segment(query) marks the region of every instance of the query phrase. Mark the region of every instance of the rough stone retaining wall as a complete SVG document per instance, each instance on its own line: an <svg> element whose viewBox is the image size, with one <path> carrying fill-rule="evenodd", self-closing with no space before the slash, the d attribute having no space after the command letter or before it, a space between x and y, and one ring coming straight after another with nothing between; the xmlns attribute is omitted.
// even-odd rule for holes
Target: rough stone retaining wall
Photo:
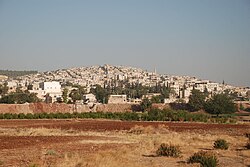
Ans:
<svg viewBox="0 0 250 167"><path fill-rule="evenodd" d="M27 104L29 103L25 104L0 104L0 113L40 113L45 112L49 113L56 112L64 113L69 112L69 113L78 112L129 112L136 111L140 110L140 109L139 105L129 104L98 104L93 107L90 107L86 105L65 104L61 103L62 104L56 103L49 104L43 103L33 103Z"/></svg>
<svg viewBox="0 0 250 167"><path fill-rule="evenodd" d="M169 104L165 104L157 103L159 104L156 103L151 105L153 106L151 107L155 108L162 109L170 108L170 105Z"/></svg>
<svg viewBox="0 0 250 167"><path fill-rule="evenodd" d="M32 113L32 110L30 109L28 104L0 104L0 113L26 113L24 114L28 113Z"/></svg>
<svg viewBox="0 0 250 167"><path fill-rule="evenodd" d="M131 111L136 110L136 106L137 106L139 105L125 104L99 104L101 105L97 105L96 110L98 112L102 112L100 111L107 112L133 112Z"/></svg>

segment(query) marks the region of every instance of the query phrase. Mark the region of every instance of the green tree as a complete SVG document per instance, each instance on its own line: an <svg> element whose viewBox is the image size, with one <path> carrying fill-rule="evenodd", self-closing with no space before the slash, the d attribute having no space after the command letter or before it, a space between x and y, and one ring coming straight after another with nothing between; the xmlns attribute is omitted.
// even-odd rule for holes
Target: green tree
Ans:
<svg viewBox="0 0 250 167"><path fill-rule="evenodd" d="M143 112L148 110L150 107L151 109L152 103L148 98L146 98L142 100L141 105L140 105Z"/></svg>
<svg viewBox="0 0 250 167"><path fill-rule="evenodd" d="M189 98L189 100L188 105L191 111L197 111L203 109L204 109L205 102L206 96L205 94L198 90L194 89L193 89L191 93L192 93Z"/></svg>
<svg viewBox="0 0 250 167"><path fill-rule="evenodd" d="M86 88L83 86L77 84L72 86L77 88L80 95L84 95L86 92Z"/></svg>
<svg viewBox="0 0 250 167"><path fill-rule="evenodd" d="M162 103L163 99L164 98L160 95L161 96L154 96L151 98L151 102L154 103Z"/></svg>
<svg viewBox="0 0 250 167"><path fill-rule="evenodd" d="M165 84L161 90L161 93L164 99L165 98L169 98L169 97L171 93L172 92L170 87L166 87Z"/></svg>
<svg viewBox="0 0 250 167"><path fill-rule="evenodd" d="M74 89L70 92L69 96L69 98L70 96L75 104L76 100L82 100L83 98L83 96L86 92L85 87L84 87L80 85L77 84L72 86L76 88ZM66 93L65 91L64 93ZM66 94L65 95L66 97Z"/></svg>
<svg viewBox="0 0 250 167"><path fill-rule="evenodd" d="M4 96L0 99L0 103L13 104L15 103L15 99L13 94L9 94L9 95Z"/></svg>
<svg viewBox="0 0 250 167"><path fill-rule="evenodd" d="M205 107L205 111L206 111L211 114L216 114L218 116L220 114L228 114L233 113L237 111L237 108L232 99L229 95L222 93L223 94L218 94L214 95L211 99L206 102Z"/></svg>
<svg viewBox="0 0 250 167"><path fill-rule="evenodd" d="M29 102L32 103L36 102L40 102L41 100L38 98L36 93L28 93L29 95Z"/></svg>
<svg viewBox="0 0 250 167"><path fill-rule="evenodd" d="M74 89L70 92L69 97L71 97L74 103L78 100L81 100L82 98L82 97L78 89Z"/></svg>
<svg viewBox="0 0 250 167"><path fill-rule="evenodd" d="M62 94L63 102L66 103L67 103L68 99L68 94L69 90L66 88L64 88Z"/></svg>
<svg viewBox="0 0 250 167"><path fill-rule="evenodd" d="M147 94L149 90L149 88L145 86L142 86L142 84L136 84L134 88L131 88L136 90L135 98L142 98L142 96Z"/></svg>
<svg viewBox="0 0 250 167"><path fill-rule="evenodd" d="M27 102L30 103L38 102L40 101L39 97L38 99L35 93L27 93L21 92L23 93L19 93L13 92L15 93L12 93L3 97L0 99L0 103L14 104L14 103L18 104L22 104Z"/></svg>
<svg viewBox="0 0 250 167"><path fill-rule="evenodd" d="M100 85L96 85L94 89L93 87L91 90L91 94L92 92L96 97L97 101L101 103L107 103L108 101L108 96L110 95L107 90L107 89L102 88Z"/></svg>

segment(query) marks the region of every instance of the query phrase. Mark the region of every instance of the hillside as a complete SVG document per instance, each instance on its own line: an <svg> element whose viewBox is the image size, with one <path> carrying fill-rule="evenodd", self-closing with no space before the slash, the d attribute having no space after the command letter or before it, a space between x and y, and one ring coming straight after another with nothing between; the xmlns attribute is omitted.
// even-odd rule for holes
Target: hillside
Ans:
<svg viewBox="0 0 250 167"><path fill-rule="evenodd" d="M139 68L120 66L103 65L103 66L80 67L76 68L62 69L34 74L19 77L19 79L24 80L28 82L53 81L68 82L74 83L82 85L93 85L97 84L102 85L105 83L110 82L116 80L123 81L127 81L131 83L141 83L150 84L155 83L157 79L160 79L160 75L155 73L149 72L146 71Z"/></svg>
<svg viewBox="0 0 250 167"><path fill-rule="evenodd" d="M9 70L0 70L0 75L8 76L9 77L13 78L17 77L31 74L35 74L39 72L37 71L23 71Z"/></svg>

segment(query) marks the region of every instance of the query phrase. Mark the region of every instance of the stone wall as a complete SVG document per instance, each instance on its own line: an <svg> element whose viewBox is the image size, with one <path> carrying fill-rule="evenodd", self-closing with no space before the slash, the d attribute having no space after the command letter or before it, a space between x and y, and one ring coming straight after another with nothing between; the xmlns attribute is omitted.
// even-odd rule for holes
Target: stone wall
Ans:
<svg viewBox="0 0 250 167"><path fill-rule="evenodd" d="M153 106L151 107L155 108L162 109L160 110L170 108L170 105L169 104L155 103L151 105Z"/></svg>
<svg viewBox="0 0 250 167"><path fill-rule="evenodd" d="M99 104L101 105L97 105L96 110L98 112L103 112L101 111L106 112L132 112L134 110L133 107L135 105L127 104Z"/></svg>
<svg viewBox="0 0 250 167"><path fill-rule="evenodd" d="M139 105L129 104L98 104L92 107L85 105L66 104L60 103L53 103L49 104L43 103L29 103L25 104L0 104L0 113L40 113L45 112L49 113L56 112L65 113L70 112L68 113L79 112L126 112L139 111L140 109Z"/></svg>
<svg viewBox="0 0 250 167"><path fill-rule="evenodd" d="M0 113L26 113L24 114L28 113L32 113L33 112L30 108L28 104L0 104Z"/></svg>

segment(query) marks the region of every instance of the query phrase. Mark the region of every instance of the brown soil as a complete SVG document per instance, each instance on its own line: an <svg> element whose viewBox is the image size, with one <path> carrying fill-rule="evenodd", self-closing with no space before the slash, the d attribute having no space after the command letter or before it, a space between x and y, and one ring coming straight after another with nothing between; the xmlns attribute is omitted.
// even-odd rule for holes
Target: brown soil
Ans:
<svg viewBox="0 0 250 167"><path fill-rule="evenodd" d="M26 147L35 146L41 146L51 144L62 143L66 143L71 141L88 140L108 140L112 139L107 137L91 136L0 136L0 150L7 149L26 148Z"/></svg>
<svg viewBox="0 0 250 167"><path fill-rule="evenodd" d="M99 120L79 120L74 120L0 120L0 128L37 128L42 127L46 128L65 129L65 130L70 129L82 131L114 131L129 130L137 125L145 127L149 126L156 127L163 125L167 126L170 130L179 132L186 131L221 131L221 133L240 134L244 134L248 129L250 132L250 124L215 124L188 122L147 122L125 121Z"/></svg>
<svg viewBox="0 0 250 167"><path fill-rule="evenodd" d="M100 120L80 120L74 119L76 120L0 120L0 133L2 129L21 129L42 128L40 127L51 129L70 130L78 132L98 132L99 135L76 135L69 136L65 135L61 136L45 135L41 136L23 135L19 136L7 135L0 135L0 166L20 166L22 167L35 165L39 166L62 166L59 162L63 161L64 162L70 157L81 155L81 158L85 158L89 155L96 155L97 152L101 151L100 155L107 150L106 152L118 150L123 147L134 149L137 145L134 143L120 143L119 135L120 131L129 130L136 126L141 126L145 127L150 126L155 128L163 125L171 131L174 131L179 133L190 132L194 133L195 132L206 134L207 133L221 134L229 136L235 136L242 135L245 133L250 133L250 124L210 124L200 123L168 122L140 122L122 121ZM157 159L140 156L145 163L148 161L150 167L151 161L155 161ZM100 135L101 132L110 133L117 133L117 137L106 135ZM167 165L171 164L175 165L177 164L174 159L170 159L170 161ZM157 163L164 162L166 164L167 160L158 158ZM73 165L63 165L65 166L86 166L82 164L78 164L77 163ZM248 164L249 159L243 158L245 164ZM245 157L249 155L244 152L243 152ZM98 156L94 161L98 160ZM105 156L100 159L103 160ZM113 156L117 156L110 153Z"/></svg>

